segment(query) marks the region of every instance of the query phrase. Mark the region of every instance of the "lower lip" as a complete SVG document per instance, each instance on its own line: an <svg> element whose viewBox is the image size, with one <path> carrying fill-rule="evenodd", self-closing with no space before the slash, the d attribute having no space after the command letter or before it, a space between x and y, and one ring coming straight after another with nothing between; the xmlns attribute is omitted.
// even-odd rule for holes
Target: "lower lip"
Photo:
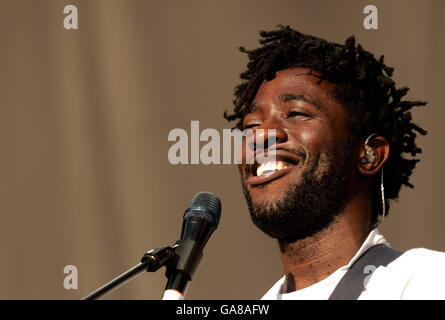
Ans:
<svg viewBox="0 0 445 320"><path fill-rule="evenodd" d="M293 168L293 166L283 169L279 170L272 172L274 173L267 174L260 176L252 176L247 179L247 183L252 186L255 186L267 183L282 177L283 176L289 173Z"/></svg>

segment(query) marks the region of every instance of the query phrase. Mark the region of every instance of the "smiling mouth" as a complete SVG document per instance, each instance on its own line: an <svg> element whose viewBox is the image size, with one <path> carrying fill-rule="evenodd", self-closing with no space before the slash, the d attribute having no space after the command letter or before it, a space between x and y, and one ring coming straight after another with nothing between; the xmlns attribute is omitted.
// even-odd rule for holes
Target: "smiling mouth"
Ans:
<svg viewBox="0 0 445 320"><path fill-rule="evenodd" d="M250 169L250 173L248 178L246 182L252 186L262 185L277 179L285 175L291 171L299 162L294 159L290 159L282 157L284 159L268 160L261 164L254 164Z"/></svg>
<svg viewBox="0 0 445 320"><path fill-rule="evenodd" d="M288 168L288 164L286 162L282 161L274 161L268 160L262 164L257 167L256 172L254 170L254 172L258 177L265 176L269 175L277 171L282 170Z"/></svg>

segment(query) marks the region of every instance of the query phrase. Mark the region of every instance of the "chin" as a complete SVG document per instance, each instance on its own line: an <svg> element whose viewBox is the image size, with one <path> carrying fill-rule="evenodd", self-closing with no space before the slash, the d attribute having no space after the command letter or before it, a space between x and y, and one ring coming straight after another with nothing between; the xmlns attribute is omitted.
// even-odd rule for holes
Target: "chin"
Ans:
<svg viewBox="0 0 445 320"><path fill-rule="evenodd" d="M258 188L254 188L249 190L252 205L257 206L264 206L264 205L268 206L283 200L285 199L286 195L285 189L281 189L280 192L275 191L269 191L267 187L262 189Z"/></svg>
<svg viewBox="0 0 445 320"><path fill-rule="evenodd" d="M245 182L244 183L247 187L247 191L249 192L251 200L253 205L264 204L272 204L278 201L283 201L286 197L288 190L293 186L298 185L299 181L299 176L298 172L291 172L277 179L264 184L257 185L253 186Z"/></svg>

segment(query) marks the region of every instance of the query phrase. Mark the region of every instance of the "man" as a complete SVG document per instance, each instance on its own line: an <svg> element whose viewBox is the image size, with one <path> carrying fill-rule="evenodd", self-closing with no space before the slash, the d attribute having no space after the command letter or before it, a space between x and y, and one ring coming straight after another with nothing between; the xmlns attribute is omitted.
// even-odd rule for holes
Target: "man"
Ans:
<svg viewBox="0 0 445 320"><path fill-rule="evenodd" d="M403 252L391 249L377 227L390 208L389 199L396 199L402 185L413 187L409 180L418 159L413 158L422 151L415 144L416 134L427 134L424 130L412 122L410 108L422 105L426 102L402 100L409 88L398 89L391 77L394 70L385 65L382 56L378 61L350 37L342 46L280 26L277 30L260 33L262 47L252 50L240 49L249 56L248 70L241 74L242 83L235 88L234 113L224 115L228 121L237 121L236 126L241 129L253 129L254 136L244 142L243 149L250 148L255 155L276 156L276 161L248 164L244 156L240 169L242 185L253 222L265 233L278 240L285 274L266 294L262 299L402 299L445 298L445 254L425 249L414 249Z"/></svg>

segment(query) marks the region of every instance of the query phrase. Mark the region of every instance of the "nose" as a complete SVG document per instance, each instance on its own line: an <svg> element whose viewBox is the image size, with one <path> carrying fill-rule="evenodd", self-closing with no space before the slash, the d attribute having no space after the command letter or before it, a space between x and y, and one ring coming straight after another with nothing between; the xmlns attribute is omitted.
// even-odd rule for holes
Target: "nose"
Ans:
<svg viewBox="0 0 445 320"><path fill-rule="evenodd" d="M261 151L258 149L268 150L266 149L270 148L275 145L286 142L288 138L288 136L286 132L282 126L279 121L271 119L272 120L264 121L260 126L254 127L252 135L252 139L249 140L248 144L252 151Z"/></svg>

